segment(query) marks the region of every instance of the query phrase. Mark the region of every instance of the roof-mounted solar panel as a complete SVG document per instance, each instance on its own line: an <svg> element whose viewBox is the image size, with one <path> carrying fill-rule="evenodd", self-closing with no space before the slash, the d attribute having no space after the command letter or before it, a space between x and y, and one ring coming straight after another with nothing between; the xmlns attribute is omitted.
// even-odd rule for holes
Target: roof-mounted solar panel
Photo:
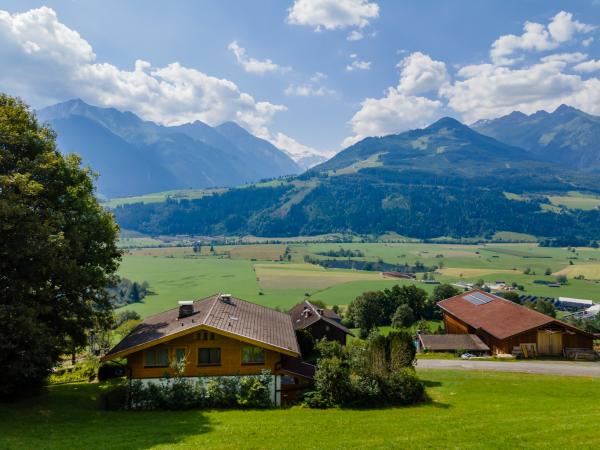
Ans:
<svg viewBox="0 0 600 450"><path fill-rule="evenodd" d="M488 303L492 301L491 297L479 292L473 292L473 293L465 295L465 299L471 303L477 306Z"/></svg>

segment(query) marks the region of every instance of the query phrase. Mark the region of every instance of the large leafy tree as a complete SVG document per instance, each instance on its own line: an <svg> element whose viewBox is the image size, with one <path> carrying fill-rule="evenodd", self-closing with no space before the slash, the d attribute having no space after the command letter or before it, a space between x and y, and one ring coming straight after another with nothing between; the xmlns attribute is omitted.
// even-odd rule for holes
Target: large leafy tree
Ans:
<svg viewBox="0 0 600 450"><path fill-rule="evenodd" d="M105 287L113 281L120 257L116 244L118 229L111 214L103 210L94 197L93 177L89 169L81 168L81 160L75 155L64 156L57 150L54 132L38 123L34 115L21 100L0 94L0 368L0 397L17 396L40 386L63 352L86 343L86 335L91 329L105 327L111 319L111 306Z"/></svg>

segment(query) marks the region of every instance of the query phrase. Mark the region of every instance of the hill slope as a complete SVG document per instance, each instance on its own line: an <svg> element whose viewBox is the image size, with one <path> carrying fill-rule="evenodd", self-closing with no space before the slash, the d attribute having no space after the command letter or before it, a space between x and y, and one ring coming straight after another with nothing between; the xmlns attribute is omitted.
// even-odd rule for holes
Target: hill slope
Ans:
<svg viewBox="0 0 600 450"><path fill-rule="evenodd" d="M195 200L169 200L161 204L135 204L116 208L115 214L122 227L150 234L167 234L289 236L349 232L368 234L391 232L410 237L431 238L442 236L460 237L489 237L499 231L510 231L586 244L600 236L600 210L583 211L553 210L541 193L580 190L600 191L600 178L591 174L586 175L538 159L529 153L478 133L455 120L446 118L424 129L378 138L368 138L346 149L330 160L291 180L273 185L236 189ZM527 197L508 198L506 192L528 193Z"/></svg>
<svg viewBox="0 0 600 450"><path fill-rule="evenodd" d="M593 116L571 107L562 105L553 112L539 111L530 115L526 115L520 112L515 112L497 119L477 122L473 125L474 129L481 133L522 148L545 160L568 165L581 170L600 170L600 117Z"/></svg>
<svg viewBox="0 0 600 450"><path fill-rule="evenodd" d="M213 128L199 121L185 125L168 127L142 120L131 112L122 112L112 108L102 108L91 106L80 100L72 100L37 111L39 119L48 122L57 131L59 147L62 151L79 153L87 164L99 172L98 190L101 195L109 197L136 195L170 189L234 186L263 179L299 173L301 169L290 157L269 143L252 135L236 124L226 124L221 128ZM235 127L235 132L229 131Z"/></svg>

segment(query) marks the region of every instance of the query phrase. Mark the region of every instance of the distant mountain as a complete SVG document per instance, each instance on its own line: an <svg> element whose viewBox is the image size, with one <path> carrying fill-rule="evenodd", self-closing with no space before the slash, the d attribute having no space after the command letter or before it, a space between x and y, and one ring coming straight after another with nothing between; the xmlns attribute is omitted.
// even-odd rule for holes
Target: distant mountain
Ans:
<svg viewBox="0 0 600 450"><path fill-rule="evenodd" d="M273 185L236 189L190 201L127 205L117 208L114 213L122 227L150 234L242 235L247 234L269 237L342 233L375 234L394 232L406 236L427 239L443 236L457 238L471 237L488 238L498 231L525 233L575 245L586 244L600 236L600 210L586 211L556 210L551 208L545 193L578 190L600 192L600 177L544 161L529 152L481 134L451 118L444 118L426 128L400 134L366 139L342 151L330 160L292 179Z"/></svg>
<svg viewBox="0 0 600 450"><path fill-rule="evenodd" d="M520 147L547 161L568 165L577 169L599 171L600 167L600 117L590 115L572 107L562 105L553 112L539 111L531 115L527 115L517 111L497 119L476 122L472 127L477 131L512 145Z"/></svg>
<svg viewBox="0 0 600 450"><path fill-rule="evenodd" d="M36 112L39 119L50 124L57 133L59 148L65 152L75 152L82 156L83 162L99 173L98 193L106 197L129 196L172 189L218 187L228 187L280 176L297 174L302 170L289 156L266 141L254 136L236 124L228 123L213 128L199 121L184 125L167 127L143 120L131 112L122 112L112 108L99 108L76 99L48 107Z"/></svg>
<svg viewBox="0 0 600 450"><path fill-rule="evenodd" d="M537 165L539 159L520 148L514 147L478 133L453 118L446 117L423 129L413 130L396 135L367 138L342 151L328 161L312 169L315 172L345 169L347 171L353 167L377 167L396 168L399 170L414 169L445 173L450 170L453 174L474 175L482 172L525 165Z"/></svg>

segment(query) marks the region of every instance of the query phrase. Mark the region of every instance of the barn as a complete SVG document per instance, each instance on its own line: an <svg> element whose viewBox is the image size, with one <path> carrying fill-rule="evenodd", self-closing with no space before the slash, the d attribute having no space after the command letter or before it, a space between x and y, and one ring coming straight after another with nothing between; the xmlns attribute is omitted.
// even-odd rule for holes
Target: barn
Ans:
<svg viewBox="0 0 600 450"><path fill-rule="evenodd" d="M478 336L490 349L493 354L512 353L515 348L521 348L525 344L538 355L567 355L571 349L593 349L594 335L561 321L495 295L479 290L473 290L441 301L436 304L442 309L446 334L473 334Z"/></svg>

